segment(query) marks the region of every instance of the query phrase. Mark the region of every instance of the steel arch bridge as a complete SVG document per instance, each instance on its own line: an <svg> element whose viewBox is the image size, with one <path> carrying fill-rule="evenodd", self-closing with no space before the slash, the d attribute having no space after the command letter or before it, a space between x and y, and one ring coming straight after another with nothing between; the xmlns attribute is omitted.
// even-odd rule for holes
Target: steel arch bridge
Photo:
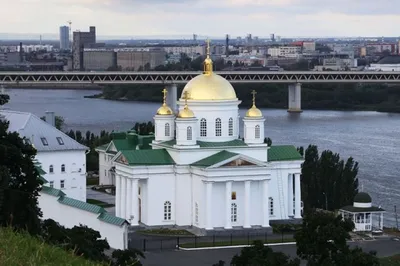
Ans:
<svg viewBox="0 0 400 266"><path fill-rule="evenodd" d="M184 84L203 72L157 72L152 72L0 72L0 84L6 85L19 84ZM232 83L284 83L288 84L301 83L400 83L400 72L376 72L354 71L325 71L321 72L315 71L281 71L277 72L267 71L260 72L246 71L226 71L224 72L214 72L225 78Z"/></svg>

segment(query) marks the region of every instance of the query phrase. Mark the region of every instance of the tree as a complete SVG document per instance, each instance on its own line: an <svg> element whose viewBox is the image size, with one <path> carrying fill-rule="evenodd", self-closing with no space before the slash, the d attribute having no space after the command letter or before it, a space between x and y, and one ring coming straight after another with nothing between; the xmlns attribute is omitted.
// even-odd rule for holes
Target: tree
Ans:
<svg viewBox="0 0 400 266"><path fill-rule="evenodd" d="M359 266L372 266L379 265L379 260L375 257L376 253L365 253L360 249L350 249L346 242L351 238L349 232L354 229L354 223L350 220L343 220L342 217L325 211L314 211L307 212L303 219L302 228L296 232L295 237L297 248L297 255L302 259L307 260L307 265L312 266L358 265Z"/></svg>
<svg viewBox="0 0 400 266"><path fill-rule="evenodd" d="M58 130L62 130L63 126L65 125L65 121L63 117L59 116L55 116L55 126ZM41 119L45 121L46 121L46 117L44 116L42 116Z"/></svg>
<svg viewBox="0 0 400 266"><path fill-rule="evenodd" d="M41 185L43 184L34 163L34 159L36 154L36 150L15 132L8 132L9 122L0 119L0 211L0 225L5 226L10 225L17 229L25 229L30 233L34 235L40 233L40 222L41 212L38 206L38 198ZM0 105L7 103L9 99L9 95L0 95Z"/></svg>
<svg viewBox="0 0 400 266"><path fill-rule="evenodd" d="M245 266L249 265L260 266L296 266L300 265L300 260L296 258L292 260L288 256L281 252L274 252L271 248L266 246L260 241L255 241L251 247L246 247L242 249L239 255L235 255L232 259L231 264L233 266Z"/></svg>
<svg viewBox="0 0 400 266"><path fill-rule="evenodd" d="M116 261L114 261L113 265L118 266L142 266L141 261L140 263L140 258L145 258L144 254L140 251L135 249L129 249L127 250L117 250L113 251L112 256L112 258Z"/></svg>

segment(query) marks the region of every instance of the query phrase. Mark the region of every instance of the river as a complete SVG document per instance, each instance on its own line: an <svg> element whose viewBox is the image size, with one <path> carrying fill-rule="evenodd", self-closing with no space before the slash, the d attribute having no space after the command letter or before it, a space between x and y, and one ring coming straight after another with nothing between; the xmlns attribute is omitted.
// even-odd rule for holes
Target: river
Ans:
<svg viewBox="0 0 400 266"><path fill-rule="evenodd" d="M329 149L340 154L342 158L352 156L359 164L360 170L358 175L361 187L372 196L374 205L381 206L387 210L385 214L385 226L395 226L394 209L395 203L400 209L400 114L393 114L373 112L329 111L311 111L307 110L300 114L288 114L286 110L268 109L262 109L266 118L265 135L271 138L274 144L292 144L305 147L311 144L317 145L320 150ZM132 127L135 122L146 122L151 120L160 103L122 102L83 98L86 95L91 95L98 92L91 90L64 90L8 89L7 92L11 98L10 102L5 107L14 110L30 112L42 117L46 111L53 111L58 115L64 117L67 129L97 132L103 130L126 130ZM242 108L239 113L243 116L246 110Z"/></svg>

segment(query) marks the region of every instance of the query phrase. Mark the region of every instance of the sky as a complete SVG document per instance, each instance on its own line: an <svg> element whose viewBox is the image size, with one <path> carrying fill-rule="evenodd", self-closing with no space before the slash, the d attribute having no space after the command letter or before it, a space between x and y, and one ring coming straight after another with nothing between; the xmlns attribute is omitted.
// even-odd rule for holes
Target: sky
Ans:
<svg viewBox="0 0 400 266"><path fill-rule="evenodd" d="M265 37L272 33L284 37L371 36L400 36L400 17L398 13L400 6L399 0L248 0L88 0L0 0L0 33L12 33L35 34L58 34L59 26L68 24L67 21L72 20L72 30L87 31L89 26L95 25L99 36L125 36L129 37L144 36L189 36L194 33L198 34L199 38L212 37L223 37L229 33L232 37L241 36L251 33L255 36Z"/></svg>

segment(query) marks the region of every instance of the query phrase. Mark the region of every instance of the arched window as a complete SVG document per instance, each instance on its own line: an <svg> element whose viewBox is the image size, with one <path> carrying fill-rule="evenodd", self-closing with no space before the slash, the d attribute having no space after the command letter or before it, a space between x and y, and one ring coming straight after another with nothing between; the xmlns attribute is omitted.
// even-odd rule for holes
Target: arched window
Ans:
<svg viewBox="0 0 400 266"><path fill-rule="evenodd" d="M168 137L170 136L170 125L171 124L167 123L165 125L165 136Z"/></svg>
<svg viewBox="0 0 400 266"><path fill-rule="evenodd" d="M221 119L219 118L217 118L215 122L215 132L216 136L220 136L222 135L221 124Z"/></svg>
<svg viewBox="0 0 400 266"><path fill-rule="evenodd" d="M233 118L229 118L228 132L229 136L233 136Z"/></svg>
<svg viewBox="0 0 400 266"><path fill-rule="evenodd" d="M62 164L61 167L61 172L65 172L65 164Z"/></svg>
<svg viewBox="0 0 400 266"><path fill-rule="evenodd" d="M257 125L255 127L255 138L258 139L260 138L260 127L261 126Z"/></svg>
<svg viewBox="0 0 400 266"><path fill-rule="evenodd" d="M171 205L170 201L166 201L164 204L164 220L171 220L172 214L171 209Z"/></svg>
<svg viewBox="0 0 400 266"><path fill-rule="evenodd" d="M200 136L202 137L206 137L207 135L207 124L206 119L202 118L200 122Z"/></svg>
<svg viewBox="0 0 400 266"><path fill-rule="evenodd" d="M190 127L187 127L187 140L192 140L192 127L188 126Z"/></svg>
<svg viewBox="0 0 400 266"><path fill-rule="evenodd" d="M54 169L53 165L50 165L49 168L49 173L54 173Z"/></svg>
<svg viewBox="0 0 400 266"><path fill-rule="evenodd" d="M231 222L237 222L237 205L236 203L232 203L231 206Z"/></svg>
<svg viewBox="0 0 400 266"><path fill-rule="evenodd" d="M195 224L198 224L199 222L199 213L198 204L196 201L195 206Z"/></svg>
<svg viewBox="0 0 400 266"><path fill-rule="evenodd" d="M274 214L274 202L272 197L270 197L269 200L269 212L270 216L273 216Z"/></svg>

